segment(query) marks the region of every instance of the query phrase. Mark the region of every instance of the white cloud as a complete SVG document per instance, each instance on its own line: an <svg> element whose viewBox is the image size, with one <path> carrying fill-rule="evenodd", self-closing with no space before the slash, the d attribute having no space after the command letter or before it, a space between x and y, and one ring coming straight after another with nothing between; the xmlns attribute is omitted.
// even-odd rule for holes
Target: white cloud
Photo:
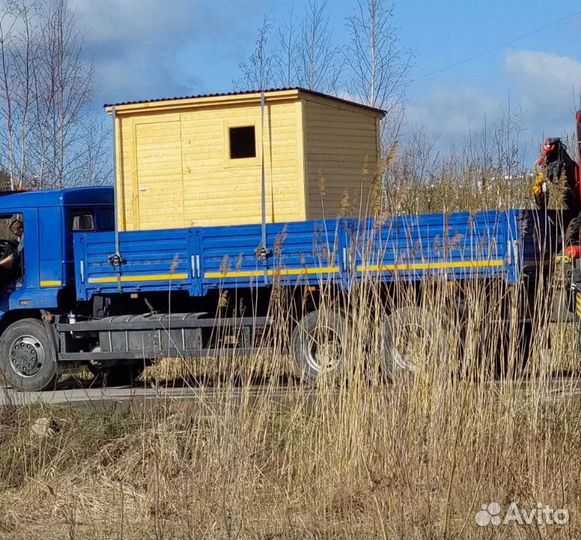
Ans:
<svg viewBox="0 0 581 540"><path fill-rule="evenodd" d="M521 111L520 121L522 132L521 140L527 144L527 152L536 153L538 145L547 136L562 136L574 130L574 110L579 107L579 92L581 81L581 62L573 58L542 52L524 50L506 52L502 70L494 80L495 93L485 87L473 88L462 87L457 83L440 83L429 88L409 104L407 116L408 125L423 124L431 131L440 134L439 145L442 150L449 149L452 145L461 146L468 131L477 130L484 125L484 118L490 127L506 113L509 96L511 109Z"/></svg>
<svg viewBox="0 0 581 540"><path fill-rule="evenodd" d="M574 58L542 52L525 50L507 52L505 59L505 68L510 82L515 94L523 108L531 133L535 134L539 142L546 136L562 136L573 131L574 127L573 112L580 107L581 62Z"/></svg>
<svg viewBox="0 0 581 540"><path fill-rule="evenodd" d="M509 51L505 57L505 67L509 77L530 105L536 107L545 107L564 108L578 106L578 97L581 80L581 62L570 57L554 55L549 53L524 50L526 51Z"/></svg>
<svg viewBox="0 0 581 540"><path fill-rule="evenodd" d="M497 98L484 91L473 88L460 88L450 85L440 84L428 90L425 94L408 105L406 113L407 120L410 125L419 124L424 125L440 136L442 144L453 144L461 141L464 136L468 131L476 129L499 113L499 103Z"/></svg>
<svg viewBox="0 0 581 540"><path fill-rule="evenodd" d="M256 11L261 0L217 2L209 0L173 0L167 3L156 0L70 0L83 33L88 52L92 56L95 66L97 89L96 99L101 103L189 94L216 90L205 85L206 74L196 66L203 64L225 62L224 51L240 50L240 43L251 42L254 30L244 18ZM244 16L234 16L243 9Z"/></svg>
<svg viewBox="0 0 581 540"><path fill-rule="evenodd" d="M145 45L152 49L159 48L188 36L209 32L213 26L220 23L225 15L219 4L201 0L176 0L166 3L155 0L93 0L73 0L72 5L86 29L85 38L89 44L110 46L119 42L132 46Z"/></svg>

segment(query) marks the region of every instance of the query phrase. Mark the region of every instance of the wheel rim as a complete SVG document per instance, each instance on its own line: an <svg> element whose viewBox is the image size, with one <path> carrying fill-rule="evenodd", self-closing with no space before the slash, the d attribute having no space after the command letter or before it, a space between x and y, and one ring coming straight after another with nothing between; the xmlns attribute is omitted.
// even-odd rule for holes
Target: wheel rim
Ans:
<svg viewBox="0 0 581 540"><path fill-rule="evenodd" d="M306 345L305 356L308 364L311 369L319 373L331 372L337 369L341 362L342 341L340 335L335 328L327 325L318 325L316 329L309 333Z"/></svg>
<svg viewBox="0 0 581 540"><path fill-rule="evenodd" d="M430 331L426 329L424 324L407 322L403 324L397 325L397 332L394 327L394 340L393 353L395 364L401 368L412 372L417 371L418 367L417 363L414 358L426 354L431 348L433 344L433 340Z"/></svg>
<svg viewBox="0 0 581 540"><path fill-rule="evenodd" d="M9 358L12 369L21 377L32 377L39 373L43 366L46 360L46 356L44 348L41 342L36 338L29 335L19 337L12 342L9 351Z"/></svg>

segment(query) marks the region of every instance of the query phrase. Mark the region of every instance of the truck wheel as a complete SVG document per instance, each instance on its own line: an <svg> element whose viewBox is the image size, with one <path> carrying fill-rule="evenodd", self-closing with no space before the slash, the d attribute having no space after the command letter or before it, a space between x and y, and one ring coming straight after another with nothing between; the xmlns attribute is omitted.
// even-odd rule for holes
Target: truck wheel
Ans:
<svg viewBox="0 0 581 540"><path fill-rule="evenodd" d="M387 318L384 339L384 363L390 376L394 377L396 369L412 372L416 372L422 367L421 357L429 361L433 359L433 348L437 335L441 328L436 318L428 311L417 306L404 306L393 311Z"/></svg>
<svg viewBox="0 0 581 540"><path fill-rule="evenodd" d="M344 365L344 347L343 341L346 329L345 319L338 312L327 312L313 311L302 318L293 330L291 338L291 345L294 359L304 381L314 383L323 377L331 375L336 377L340 374Z"/></svg>
<svg viewBox="0 0 581 540"><path fill-rule="evenodd" d="M53 387L57 378L56 352L51 339L47 334L44 324L40 320L28 318L20 320L13 323L7 328L0 337L0 366L7 382L14 388L24 391L41 391Z"/></svg>

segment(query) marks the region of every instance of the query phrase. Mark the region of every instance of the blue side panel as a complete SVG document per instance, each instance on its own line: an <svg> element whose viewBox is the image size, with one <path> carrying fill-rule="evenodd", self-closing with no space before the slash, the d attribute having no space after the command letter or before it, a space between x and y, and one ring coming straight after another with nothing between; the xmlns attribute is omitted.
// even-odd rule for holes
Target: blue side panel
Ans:
<svg viewBox="0 0 581 540"><path fill-rule="evenodd" d="M345 221L329 220L267 225L267 257L261 256L259 249L261 245L261 227L257 225L126 232L120 234L120 251L123 263L118 270L109 261L115 250L113 233L92 233L75 235L75 250L78 299L87 300L95 294L108 294L166 290L170 282L173 290L186 290L193 295L204 295L210 290L225 287L243 287L266 286L275 283L283 285L310 284L332 281L340 282L342 278L343 229L348 225Z"/></svg>
<svg viewBox="0 0 581 540"><path fill-rule="evenodd" d="M62 207L42 207L37 210L39 223L39 276L40 284L47 283L51 283L55 285L59 283L58 287L66 285L69 281L72 282L71 276L68 276L66 260L68 255L64 252L68 249L72 259L72 246L68 247L67 242L58 240L66 238L66 234L63 222L63 211Z"/></svg>
<svg viewBox="0 0 581 540"><path fill-rule="evenodd" d="M284 225L273 225L272 230L275 237L271 247L273 256L271 271L274 278L280 285L317 284L341 281L345 266L344 261L345 248L344 239L344 232L348 226L348 222L344 220L326 220L291 223Z"/></svg>
<svg viewBox="0 0 581 540"><path fill-rule="evenodd" d="M200 274L202 278L202 287L204 292L221 284L230 287L244 287L271 282L267 274L268 266L267 259L257 257L257 252L261 239L261 227L256 225L248 226L226 227L210 227L200 229Z"/></svg>
<svg viewBox="0 0 581 540"><path fill-rule="evenodd" d="M59 288L45 288L23 287L16 287L9 297L8 302L10 310L19 309L53 309L59 306L58 298Z"/></svg>
<svg viewBox="0 0 581 540"><path fill-rule="evenodd" d="M422 215L397 217L386 221L353 221L350 233L355 275L370 274L381 274L384 281L402 280L413 281L436 275L450 279L478 279L500 276L510 281L518 279L518 272L509 241L513 230L508 224L516 219L513 211L505 212L488 212Z"/></svg>
<svg viewBox="0 0 581 540"><path fill-rule="evenodd" d="M10 309L48 309L57 308L59 292L63 284L63 277L62 244L60 240L60 214L58 208L43 207L39 208L25 208L19 212L23 214L25 227L23 256L24 266L24 277L13 284L6 284L5 292L9 292L8 301Z"/></svg>
<svg viewBox="0 0 581 540"><path fill-rule="evenodd" d="M203 291L222 286L249 287L274 284L288 285L318 283L322 280L341 280L341 270L339 256L341 245L341 228L344 222L328 220L268 225L266 238L267 256L261 256L259 250L262 240L260 226L217 227L200 229L201 257L201 270Z"/></svg>
<svg viewBox="0 0 581 540"><path fill-rule="evenodd" d="M266 233L267 257L260 253L261 227L256 225L127 232L120 234L120 251L123 263L118 270L108 259L115 252L113 232L75 235L75 266L78 299L88 299L95 294L148 291L184 290L195 296L205 295L209 290L225 287L240 288L278 284L290 286L332 282L348 287L363 276L373 275L386 282L397 280L415 281L432 276L463 280L469 279L500 278L511 284L518 282L527 266L538 264L543 252L537 247L547 228L538 225L539 214L531 211L510 210L488 212L400 216L386 220L327 220L268 225Z"/></svg>
<svg viewBox="0 0 581 540"><path fill-rule="evenodd" d="M115 238L112 232L78 234L74 237L77 280L77 294L79 299L88 299L95 294L112 294L120 292L159 291L167 290L171 286L172 290L186 290L193 294L200 294L193 279L190 253L195 229L178 229L174 230L126 232L120 234L120 252L124 263L118 268L111 264L109 257L115 253Z"/></svg>

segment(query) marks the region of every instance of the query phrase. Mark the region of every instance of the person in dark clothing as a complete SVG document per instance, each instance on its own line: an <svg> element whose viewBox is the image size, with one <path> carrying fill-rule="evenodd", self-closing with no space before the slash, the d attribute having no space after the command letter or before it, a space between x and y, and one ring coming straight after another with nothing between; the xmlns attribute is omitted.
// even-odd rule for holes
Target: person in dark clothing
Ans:
<svg viewBox="0 0 581 540"><path fill-rule="evenodd" d="M0 267L18 277L22 276L23 260L24 234L24 226L22 218L19 216L15 216L11 221L9 225L9 229L14 236L18 239L18 244L15 250L0 260Z"/></svg>
<svg viewBox="0 0 581 540"><path fill-rule="evenodd" d="M545 141L541 155L535 164L537 175L533 192L538 209L546 209L548 202L548 193L546 189L546 180L556 184L561 180L565 180L565 188L563 196L563 221L565 228L565 245L580 244L581 220L581 187L579 181L578 165L568 154L566 146L560 138L550 138Z"/></svg>

